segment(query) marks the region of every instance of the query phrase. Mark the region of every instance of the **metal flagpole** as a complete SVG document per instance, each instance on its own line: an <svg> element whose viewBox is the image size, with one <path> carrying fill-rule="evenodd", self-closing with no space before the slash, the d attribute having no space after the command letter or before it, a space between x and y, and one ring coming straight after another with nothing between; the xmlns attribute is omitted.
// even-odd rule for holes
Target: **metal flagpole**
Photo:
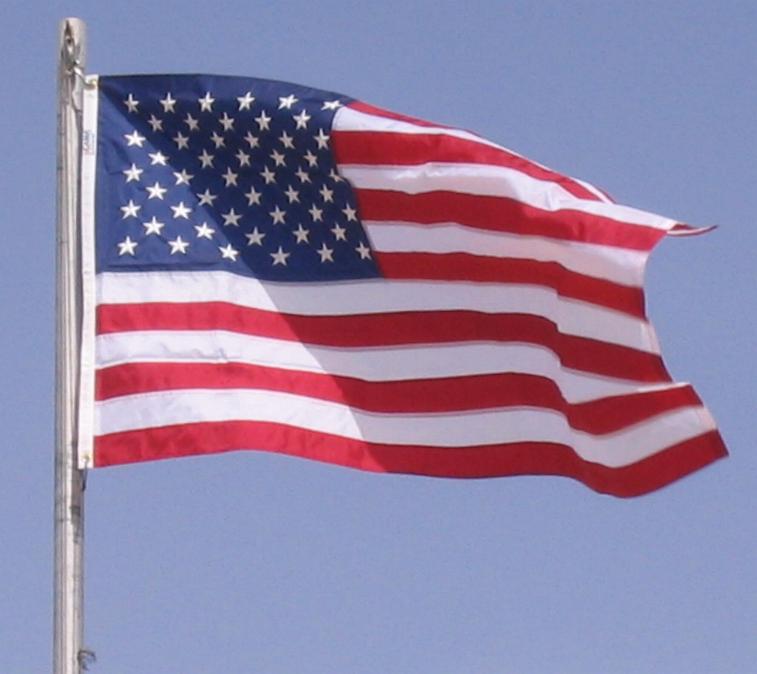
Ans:
<svg viewBox="0 0 757 674"><path fill-rule="evenodd" d="M53 674L78 674L85 668L89 652L82 647L83 625L83 505L84 473L78 468L76 423L79 368L78 362L81 333L81 308L79 270L80 165L83 70L85 62L85 25L80 19L68 18L60 23L58 86L59 90L57 172L58 186L57 222L56 343L55 520L54 622Z"/></svg>

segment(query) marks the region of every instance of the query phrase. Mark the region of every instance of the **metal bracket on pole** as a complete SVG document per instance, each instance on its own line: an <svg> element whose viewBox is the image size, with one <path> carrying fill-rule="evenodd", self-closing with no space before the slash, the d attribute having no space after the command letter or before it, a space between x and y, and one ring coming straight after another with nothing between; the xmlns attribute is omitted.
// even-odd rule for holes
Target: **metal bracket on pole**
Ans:
<svg viewBox="0 0 757 674"><path fill-rule="evenodd" d="M63 63L64 70L69 74L73 73L74 69L82 66L81 58L83 50L84 25L79 19L67 19L62 22L62 39L61 56Z"/></svg>
<svg viewBox="0 0 757 674"><path fill-rule="evenodd" d="M86 53L85 25L80 19L70 18L61 21L59 38L57 175L58 183L57 211L56 342L55 516L54 609L53 662L54 674L79 674L86 667L88 650L82 648L83 626L83 498L84 476L77 464L77 441L76 428L79 367L79 352L81 337L81 297L79 240L82 79Z"/></svg>

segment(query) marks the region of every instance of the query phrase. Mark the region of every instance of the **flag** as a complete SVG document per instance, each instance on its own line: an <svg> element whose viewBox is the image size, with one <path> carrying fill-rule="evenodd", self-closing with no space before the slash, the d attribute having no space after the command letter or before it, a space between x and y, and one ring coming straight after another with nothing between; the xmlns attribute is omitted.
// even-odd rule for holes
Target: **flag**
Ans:
<svg viewBox="0 0 757 674"><path fill-rule="evenodd" d="M388 112L336 93L261 79L196 75L91 77L84 110L82 274L84 301L80 422L80 465L91 467L246 449L294 455L372 471L469 478L527 474L568 476L602 492L626 497L654 490L727 454L713 420L691 386L671 381L644 308L643 279L646 258L659 240L678 226L673 220L617 204L594 186L562 175L471 133Z"/></svg>

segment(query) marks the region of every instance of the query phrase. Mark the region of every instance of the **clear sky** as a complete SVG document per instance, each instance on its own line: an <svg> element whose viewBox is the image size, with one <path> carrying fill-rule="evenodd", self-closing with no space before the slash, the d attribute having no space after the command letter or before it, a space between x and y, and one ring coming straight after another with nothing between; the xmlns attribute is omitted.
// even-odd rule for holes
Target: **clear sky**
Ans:
<svg viewBox="0 0 757 674"><path fill-rule="evenodd" d="M11 674L49 671L51 659L52 583L55 152L55 78L58 20L70 14L89 22L89 73L208 72L282 79L342 92L386 108L470 129L556 169L601 185L619 201L695 224L722 225L708 236L664 241L652 256L647 279L648 306L672 374L694 384L718 421L732 457L652 495L627 501L604 497L564 478L529 478L463 481L376 475L274 455L243 453L106 469L90 473L86 507L86 642L99 656L93 672L331 674L667 673L736 674L753 671L757 662L757 352L757 215L757 5L753 2L240 2L7 1L4 5L0 147L3 201L0 264L3 320L0 401L5 439L0 504L0 672Z"/></svg>

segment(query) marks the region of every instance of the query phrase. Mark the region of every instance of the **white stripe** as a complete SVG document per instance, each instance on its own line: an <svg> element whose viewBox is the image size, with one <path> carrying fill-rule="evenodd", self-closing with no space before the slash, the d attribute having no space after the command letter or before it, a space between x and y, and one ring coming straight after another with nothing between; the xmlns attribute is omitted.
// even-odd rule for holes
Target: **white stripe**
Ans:
<svg viewBox="0 0 757 674"><path fill-rule="evenodd" d="M541 346L504 343L467 343L377 348L342 348L314 346L292 341L247 335L225 331L156 331L105 334L97 337L97 360L100 368L135 362L242 363L280 369L350 377L372 382L429 379L504 373L520 373L543 377L553 380L567 402L578 403L602 398L670 387L670 383L650 386L640 382L613 378L564 368L553 351Z"/></svg>
<svg viewBox="0 0 757 674"><path fill-rule="evenodd" d="M460 162L430 162L420 165L353 165L339 164L340 173L358 189L397 191L412 195L435 191L447 191L464 194L510 198L546 211L556 211L562 208L575 207L576 198L559 184L534 178L513 168L482 164L467 164Z"/></svg>
<svg viewBox="0 0 757 674"><path fill-rule="evenodd" d="M97 431L100 435L133 430L199 422L254 421L278 423L367 442L448 447L460 447L525 441L561 443L572 447L582 459L611 467L619 467L639 461L672 445L715 428L702 407L679 409L606 436L596 436L573 430L562 415L552 411L511 408L458 414L407 415L366 413L352 409L342 404L274 391L236 390L187 390L133 395L97 403Z"/></svg>
<svg viewBox="0 0 757 674"><path fill-rule="evenodd" d="M578 199L557 183L538 179L511 168L481 164L447 163L438 162L414 166L360 166L340 165L340 173L359 189L388 190L412 194L436 191L448 191L476 195L511 198L541 210L552 212L568 209L610 219L631 225L640 225L666 231L675 226L675 221L651 213L612 203Z"/></svg>
<svg viewBox="0 0 757 674"><path fill-rule="evenodd" d="M561 333L584 337L659 354L656 336L648 322L594 305L559 297L554 290L542 287L460 282L393 281L376 279L331 283L288 284L267 282L222 271L208 272L161 272L107 273L98 275L98 303L197 302L229 302L246 307L298 315L341 316L395 312L420 312L466 310L487 313L518 313L541 316L555 323Z"/></svg>
<svg viewBox="0 0 757 674"><path fill-rule="evenodd" d="M644 252L586 243L562 241L534 236L489 232L464 226L457 223L443 223L428 225L400 222L362 221L374 249L379 252L417 252L446 253L459 252L485 256L506 257L558 263L570 271L628 286L642 287L648 253Z"/></svg>

